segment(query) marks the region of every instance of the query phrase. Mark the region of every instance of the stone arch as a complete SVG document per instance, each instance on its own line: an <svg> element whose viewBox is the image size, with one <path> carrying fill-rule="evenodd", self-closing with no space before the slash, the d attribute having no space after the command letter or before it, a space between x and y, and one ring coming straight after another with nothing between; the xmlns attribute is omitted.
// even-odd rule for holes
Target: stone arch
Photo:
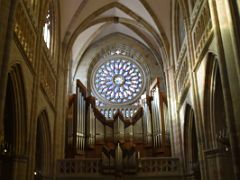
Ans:
<svg viewBox="0 0 240 180"><path fill-rule="evenodd" d="M117 8L125 12L131 16L134 19L138 21L138 24L140 24L150 32L155 37L158 42L163 48L163 53L161 54L164 58L169 56L169 51L168 44L169 44L166 38L162 37L164 36L164 31L161 29L158 30L163 33L158 34L153 28L152 26L147 23L149 22L147 22L140 17L129 9L120 3L118 2L112 2L101 8L96 11L86 18L74 31L70 33L70 32L65 36L64 41L67 45L66 49L64 50L64 54L63 56L65 61L67 62L68 56L70 54L71 48L77 36L86 29L86 28L90 26L92 21L95 17L112 8Z"/></svg>
<svg viewBox="0 0 240 180"><path fill-rule="evenodd" d="M87 89L89 90L91 90L91 77L92 73L94 70L95 66L100 60L105 58L105 56L107 56L108 51L110 51L115 48L123 48L123 49L131 51L132 54L136 57L138 57L134 59L144 67L144 73L148 75L152 74L151 73L147 63L145 61L144 63L144 58L142 58L142 55L135 49L137 48L132 48L126 43L121 43L117 42L119 43L110 43L106 44L106 46L101 47L94 57L91 60L91 64L90 62L89 68L87 72L87 79L89 79L89 81L87 83ZM124 34L119 33L115 33L104 37L97 42L96 44L110 39L114 36L118 36L123 38L121 39L125 39L125 41L131 43L135 43L138 48L142 48L146 53L148 50L141 42L136 41L130 37ZM146 87L147 87L151 84L148 84L150 80L148 76L145 76L147 82L148 82ZM91 45L89 49L93 47ZM88 92L91 93L90 91Z"/></svg>
<svg viewBox="0 0 240 180"><path fill-rule="evenodd" d="M199 164L199 155L198 157L199 152L198 148L197 131L196 127L194 111L190 105L188 104L187 104L185 109L184 126L184 148L185 164L185 168L186 174L194 179L201 179L201 176Z"/></svg>
<svg viewBox="0 0 240 180"><path fill-rule="evenodd" d="M48 13L48 11L50 11L51 17L51 28L50 32L51 32L49 53L51 54L52 58L54 61L54 65L56 65L57 64L55 54L59 54L57 53L52 53L54 52L58 52L59 50L59 44L58 46L59 41L59 37L58 37L60 32L59 31L59 15L60 17L59 10L60 6L58 1L50 0L43 0L43 3L42 1L40 11L39 15L40 17L39 26L41 28L43 28L46 21L46 17ZM42 33L42 38L44 38L43 34Z"/></svg>
<svg viewBox="0 0 240 180"><path fill-rule="evenodd" d="M44 109L39 115L37 121L37 125L36 142L35 161L35 170L34 175L35 173L35 179L39 180L51 177L52 173L52 164L53 166L52 159L52 155L51 138L51 134L49 124L49 120L46 109L45 111Z"/></svg>
<svg viewBox="0 0 240 180"><path fill-rule="evenodd" d="M204 99L204 107L203 112L204 110L204 116L205 136L206 140L205 145L207 149L210 149L214 147L214 144L216 144L216 133L215 128L213 108L214 108L214 92L216 89L216 77L218 69L218 66L217 61L215 55L211 54L209 54L207 60L206 75L205 80Z"/></svg>
<svg viewBox="0 0 240 180"><path fill-rule="evenodd" d="M181 1L173 1L172 5L173 13L173 37L173 41L175 45L175 52L177 56L181 49L181 47L184 43L184 41L186 34L186 23L184 21L185 17L187 17L185 5L186 4ZM182 30L184 33L184 35L181 39L180 31L182 31L178 28L180 28L181 25L183 29Z"/></svg>
<svg viewBox="0 0 240 180"><path fill-rule="evenodd" d="M14 179L14 177L17 177L18 173L21 173L19 169L18 169L20 164L26 161L26 154L27 148L26 150L27 136L27 116L26 112L27 112L25 88L24 83L22 70L19 64L11 66L9 73L8 72L7 89L5 98L4 119L3 117L4 129L4 142L1 148L4 153L4 156L7 164L3 165L3 179L7 178L8 179ZM21 163L19 160L23 160Z"/></svg>
<svg viewBox="0 0 240 180"><path fill-rule="evenodd" d="M224 99L223 94L223 88L221 80L221 76L219 68L217 56L215 54L209 53L207 58L207 62L204 92L204 106L203 110L204 116L204 124L205 144L205 148L207 151L205 152L207 161L212 166L217 168L209 169L208 168L208 172L210 179L216 179L223 178L223 179L227 178L232 179L234 174L233 170L232 161L232 156L229 138L229 133L226 122L226 111ZM220 167L225 169L225 173L220 170ZM216 173L214 169L218 169L216 170L222 173ZM213 155L215 156L213 159Z"/></svg>

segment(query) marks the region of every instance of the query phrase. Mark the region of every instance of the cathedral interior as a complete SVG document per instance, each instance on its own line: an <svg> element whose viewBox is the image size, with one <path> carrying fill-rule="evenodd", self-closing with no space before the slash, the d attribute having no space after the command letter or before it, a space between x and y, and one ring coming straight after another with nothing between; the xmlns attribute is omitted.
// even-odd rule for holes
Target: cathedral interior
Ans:
<svg viewBox="0 0 240 180"><path fill-rule="evenodd" d="M139 179L154 180L240 180L240 174L240 83L240 0L234 0L30 0L0 0L0 180L56 180L99 179L112 180L116 179L131 180Z"/></svg>

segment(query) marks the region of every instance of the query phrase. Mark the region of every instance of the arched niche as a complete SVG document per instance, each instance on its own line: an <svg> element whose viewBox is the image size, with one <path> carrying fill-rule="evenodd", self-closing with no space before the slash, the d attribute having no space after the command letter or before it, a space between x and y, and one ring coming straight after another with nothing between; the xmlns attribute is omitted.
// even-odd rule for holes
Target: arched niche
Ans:
<svg viewBox="0 0 240 180"><path fill-rule="evenodd" d="M10 70L8 74L7 87L5 99L4 114L3 122L4 126L4 141L1 145L1 157L2 165L0 173L2 178L11 180L12 179L17 179L18 174L22 174L24 177L26 172L21 172L21 170L26 164L26 154L27 132L26 102L27 104L25 92L23 77L21 68L18 63L10 68Z"/></svg>
<svg viewBox="0 0 240 180"><path fill-rule="evenodd" d="M219 69L217 56L213 54L209 53L207 60L206 74L204 92L204 109L203 107L204 119L205 149L205 153L207 164L212 165L208 169L208 175L210 179L216 179L223 178L223 179L227 178L232 179L234 172L233 172L231 148L229 138L229 130L226 123L226 110L223 93L223 86L222 86L220 69ZM225 171L221 171L221 169L225 169Z"/></svg>
<svg viewBox="0 0 240 180"><path fill-rule="evenodd" d="M222 139L224 135L228 137L228 132L226 124L226 111L223 94L223 90L219 68L217 60L217 57L213 54L209 54L207 63L206 74L205 84L204 95L204 120L206 144L206 149L211 149L220 148L224 146L229 144L229 142L221 142L221 137Z"/></svg>
<svg viewBox="0 0 240 180"><path fill-rule="evenodd" d="M185 166L185 170L187 175L193 179L197 179L195 180L201 179L201 175L199 162L199 158L198 154L199 154L198 144L197 131L195 122L195 118L194 111L190 105L188 104L187 103L185 111L184 124L184 146Z"/></svg>
<svg viewBox="0 0 240 180"><path fill-rule="evenodd" d="M34 173L35 177L35 180L39 180L46 179L50 178L52 174L52 165L53 167L52 158L52 154L51 139L51 135L49 126L48 117L46 110L43 110L38 117L37 122L37 127L36 142L35 161L35 169Z"/></svg>

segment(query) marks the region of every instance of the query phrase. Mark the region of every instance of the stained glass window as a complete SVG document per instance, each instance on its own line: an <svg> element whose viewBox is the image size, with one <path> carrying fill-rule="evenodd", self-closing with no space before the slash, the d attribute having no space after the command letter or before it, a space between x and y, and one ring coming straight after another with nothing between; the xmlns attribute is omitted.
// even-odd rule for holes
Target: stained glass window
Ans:
<svg viewBox="0 0 240 180"><path fill-rule="evenodd" d="M47 13L46 20L45 18L45 23L43 29L43 34L44 40L48 48L50 48L51 38L51 30L52 26L51 21L51 10L49 9Z"/></svg>
<svg viewBox="0 0 240 180"><path fill-rule="evenodd" d="M98 67L94 76L94 84L96 93L103 99L108 102L113 103L119 104L123 103L127 103L136 99L141 92L141 91L143 87L143 75L141 70L140 69L139 64L138 66L135 62L125 59L127 58L115 58L105 62Z"/></svg>

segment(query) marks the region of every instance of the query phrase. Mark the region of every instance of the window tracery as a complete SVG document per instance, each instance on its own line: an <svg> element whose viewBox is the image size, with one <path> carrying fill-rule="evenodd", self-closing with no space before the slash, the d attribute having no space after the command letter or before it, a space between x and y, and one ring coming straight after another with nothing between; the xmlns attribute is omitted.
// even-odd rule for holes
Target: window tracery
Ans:
<svg viewBox="0 0 240 180"><path fill-rule="evenodd" d="M139 65L132 61L124 57L116 57L107 61L106 61L100 65L96 71L94 78L94 88L97 94L100 98L106 102L117 104L127 103L132 101L136 99L140 93L143 88L143 73ZM97 105L99 105L100 101L97 101Z"/></svg>

